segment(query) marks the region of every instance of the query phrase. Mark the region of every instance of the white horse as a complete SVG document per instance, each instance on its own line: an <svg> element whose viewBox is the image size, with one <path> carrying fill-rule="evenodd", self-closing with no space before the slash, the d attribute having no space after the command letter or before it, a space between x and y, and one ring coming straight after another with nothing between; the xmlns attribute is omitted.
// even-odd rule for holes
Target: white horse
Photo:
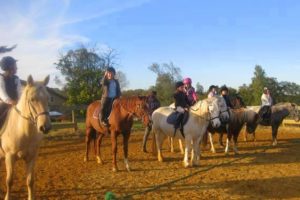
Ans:
<svg viewBox="0 0 300 200"><path fill-rule="evenodd" d="M222 123L228 123L230 119L230 110L227 106L225 101L223 97L219 96L215 96L215 98L219 98L218 100L218 104L220 111L220 119ZM170 146L170 151L173 152L174 152L174 138L172 137L168 137L169 142ZM179 144L179 147L181 154L184 154L184 150L182 140L180 139L178 140ZM175 104L173 102L170 106L170 107L175 108Z"/></svg>
<svg viewBox="0 0 300 200"><path fill-rule="evenodd" d="M189 118L187 122L184 126L185 139L178 130L175 137L185 140L185 153L183 162L185 167L189 167L188 156L192 144L193 148L191 159L191 165L197 165L200 158L200 149L199 144L206 130L209 123L211 123L213 127L218 127L221 125L220 116L220 110L219 103L224 98L215 97L199 101L192 107L190 109L189 114ZM163 141L166 136L174 136L174 126L167 123L167 119L170 114L175 110L169 106L167 107L161 107L154 111L152 115L153 124L152 128L155 138L158 156L158 161L163 161L162 152L161 152ZM230 118L227 112L226 120Z"/></svg>
<svg viewBox="0 0 300 200"><path fill-rule="evenodd" d="M27 80L27 86L24 88L18 104L10 109L5 122L0 132L1 138L0 155L0 159L5 158L6 169L7 175L6 179L7 191L5 196L5 200L11 199L11 189L13 181L14 169L15 161L21 157L26 162L26 169L28 193L28 199L34 199L34 166L38 151L39 146L42 139L42 133L46 133L51 129L51 124L48 109L48 94L45 86L49 83L49 76L47 76L43 82L34 82L30 75Z"/></svg>

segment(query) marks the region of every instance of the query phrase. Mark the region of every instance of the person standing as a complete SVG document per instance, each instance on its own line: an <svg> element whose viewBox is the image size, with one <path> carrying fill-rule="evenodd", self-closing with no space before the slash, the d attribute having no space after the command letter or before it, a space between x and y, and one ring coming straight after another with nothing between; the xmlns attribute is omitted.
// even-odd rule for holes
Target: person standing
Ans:
<svg viewBox="0 0 300 200"><path fill-rule="evenodd" d="M157 98L157 92L155 91L151 91L150 95L147 98L147 103L149 107L149 112L150 118L151 119L152 114L156 109L160 107L160 102ZM152 129L152 121L150 120L150 122L146 127L144 135L143 140L142 148L143 152L147 152L146 147L146 143L149 135Z"/></svg>

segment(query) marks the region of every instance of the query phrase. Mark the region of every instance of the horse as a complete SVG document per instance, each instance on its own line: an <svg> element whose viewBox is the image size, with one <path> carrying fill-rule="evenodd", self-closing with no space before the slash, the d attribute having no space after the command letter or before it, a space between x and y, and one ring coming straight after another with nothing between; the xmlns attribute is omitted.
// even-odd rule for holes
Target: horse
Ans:
<svg viewBox="0 0 300 200"><path fill-rule="evenodd" d="M9 110L5 121L0 132L1 137L0 142L0 159L5 158L6 170L7 174L6 181L7 191L5 196L5 200L11 199L11 190L13 182L12 180L14 173L14 168L16 160L20 158L24 160L26 165L26 170L28 194L28 199L34 199L34 167L38 152L38 149L42 139L43 133L47 133L51 128L51 123L48 108L48 95L46 87L49 81L49 75L41 82L34 82L32 76L29 76L27 80L27 84L22 93L17 105L11 107Z"/></svg>
<svg viewBox="0 0 300 200"><path fill-rule="evenodd" d="M125 165L127 170L130 171L128 160L128 141L131 133L131 129L133 124L133 120L134 116L142 119L145 125L150 121L148 112L147 99L145 96L134 96L132 97L122 97L118 99L114 100L112 107L111 113L109 117L109 121L110 127L105 127L99 123L98 114L95 114L95 111L99 110L100 105L100 101L95 101L88 106L86 116L86 151L84 161L88 161L89 157L90 142L93 138L93 132L95 131L97 134L95 152L98 163L103 164L100 151L100 147L102 139L107 132L111 133L110 134L112 145L112 155L113 153L112 162L113 166L112 171L116 172L118 170L116 158L117 150L117 136L121 134L123 135L123 143L124 159Z"/></svg>
<svg viewBox="0 0 300 200"><path fill-rule="evenodd" d="M220 109L219 105L221 100L226 107L226 104L223 98L216 97L212 97L198 102L193 106L189 110L189 116L188 120L184 126L185 134L184 138L177 130L176 138L183 139L185 140L185 153L183 163L184 161L184 167L189 167L188 156L191 144L193 145L193 149L191 159L191 166L197 165L200 158L200 151L199 144L206 129L210 122L214 127L218 127L221 125L220 116ZM161 152L163 141L166 136L174 137L174 128L172 124L167 124L167 119L170 114L174 112L174 109L168 106L166 107L161 107L154 111L152 115L152 130L155 139L157 151L158 161L162 162L163 160L162 152ZM227 111L221 114L225 116L225 120L229 118Z"/></svg>
<svg viewBox="0 0 300 200"><path fill-rule="evenodd" d="M229 111L230 111L226 104L226 103L223 97L216 96L214 97L219 98L218 103L218 105L220 109L220 119L222 123L222 124L226 124L229 120ZM174 152L174 142L172 137L170 137L168 138L170 146L170 151L173 152ZM181 140L179 138L179 146L181 154L184 154L183 145ZM175 107L174 103L170 105L170 107L175 108ZM204 136L205 137L207 134L204 135ZM236 97L235 99L237 99Z"/></svg>
<svg viewBox="0 0 300 200"><path fill-rule="evenodd" d="M285 118L290 115L297 123L299 120L299 113L298 106L294 103L286 102L282 102L276 104L271 107L271 119L269 123L264 123L264 122L260 115L260 119L258 122L260 125L265 126L271 126L272 128L272 145L275 146L277 145L277 137L278 129L280 125L284 119ZM247 137L247 132L244 132L244 135L246 139Z"/></svg>
<svg viewBox="0 0 300 200"><path fill-rule="evenodd" d="M216 129L210 126L208 128L208 134L210 141L211 146L211 150L214 154L216 152L213 143L212 134L216 133L216 132L220 134L219 141L220 144L220 139L222 139L222 135L223 133L227 133L227 138L226 142L225 153L228 154L229 152L229 146L232 136L233 138L233 149L235 154L238 154L237 144L237 140L240 132L244 125L245 123L246 125L246 132L251 133L255 132L258 123L259 117L257 113L252 110L243 108L239 108L241 109L231 109L230 112L230 118L228 124L224 126L225 125L218 127L220 128ZM207 137L206 136L204 140L204 144L206 144Z"/></svg>

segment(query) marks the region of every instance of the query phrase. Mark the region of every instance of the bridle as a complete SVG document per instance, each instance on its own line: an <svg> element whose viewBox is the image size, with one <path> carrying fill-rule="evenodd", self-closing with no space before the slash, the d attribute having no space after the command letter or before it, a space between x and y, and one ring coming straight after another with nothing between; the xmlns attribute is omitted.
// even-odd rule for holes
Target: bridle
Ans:
<svg viewBox="0 0 300 200"><path fill-rule="evenodd" d="M220 117L221 111L218 116L214 117L211 117L211 113L209 107L208 109L208 114L209 116L206 120L210 122L215 119L218 118L220 119ZM191 107L190 106L190 110L194 111L198 111L201 107L201 105L203 101L200 101L200 103L199 107L198 107L195 109ZM201 116L199 116L202 118L205 118Z"/></svg>
<svg viewBox="0 0 300 200"><path fill-rule="evenodd" d="M26 119L26 120L31 122L33 125L37 126L37 121L39 117L45 115L49 116L49 112L47 111L45 111L38 113L37 112L33 105L32 106L32 102L29 100L27 98L28 91L26 91L26 95L25 97L27 104L27 105L29 109L29 114L30 112L29 116L25 116L17 107L18 106L14 106L15 111L24 119Z"/></svg>

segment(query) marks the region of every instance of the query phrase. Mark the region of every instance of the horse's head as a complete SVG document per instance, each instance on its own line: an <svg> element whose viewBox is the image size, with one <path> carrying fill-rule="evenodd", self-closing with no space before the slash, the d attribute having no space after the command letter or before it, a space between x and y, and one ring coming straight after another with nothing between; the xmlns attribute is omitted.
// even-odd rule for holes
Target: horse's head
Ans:
<svg viewBox="0 0 300 200"><path fill-rule="evenodd" d="M290 114L297 123L299 120L299 114L298 105L294 103L291 103L292 110L291 108L290 113Z"/></svg>
<svg viewBox="0 0 300 200"><path fill-rule="evenodd" d="M32 77L31 75L30 75L27 80L27 84L23 91L20 99L17 106L18 108L22 108L19 112L22 117L26 119L32 123L36 126L38 132L40 132L47 133L51 128L51 123L48 110L48 94L46 88L47 83L48 84L49 80L49 76L47 76L44 80L44 81L39 82L35 82Z"/></svg>
<svg viewBox="0 0 300 200"><path fill-rule="evenodd" d="M150 114L149 108L147 102L147 97L145 96L138 96L135 101L134 104L135 105L134 109L134 113L137 117L141 119L144 125L147 126L149 123L150 125L150 117L149 112Z"/></svg>
<svg viewBox="0 0 300 200"><path fill-rule="evenodd" d="M229 115L229 108L227 106L225 101L223 97L217 97L219 96L215 97L217 99L218 105L220 112L220 119L222 123L228 123L229 121L230 116Z"/></svg>
<svg viewBox="0 0 300 200"><path fill-rule="evenodd" d="M207 108L209 115L209 120L211 124L214 128L218 128L221 124L220 117L220 111L218 103L218 99L214 97L210 98L208 98L204 100L203 101L208 104L207 105L203 104Z"/></svg>

